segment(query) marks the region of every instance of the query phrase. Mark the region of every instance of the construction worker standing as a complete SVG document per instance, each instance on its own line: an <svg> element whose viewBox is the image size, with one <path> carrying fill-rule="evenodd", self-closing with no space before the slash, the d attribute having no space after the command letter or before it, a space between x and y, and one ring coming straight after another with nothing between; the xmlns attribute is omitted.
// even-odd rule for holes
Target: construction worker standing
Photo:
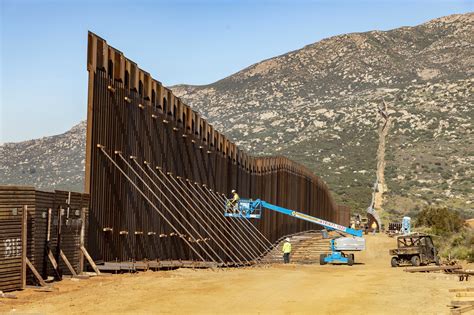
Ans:
<svg viewBox="0 0 474 315"><path fill-rule="evenodd" d="M286 264L290 262L290 258L291 248L292 250L291 246L290 239L288 238L286 238L282 248L284 263Z"/></svg>
<svg viewBox="0 0 474 315"><path fill-rule="evenodd" d="M372 230L372 234L375 235L377 227L377 225L375 221L374 220L371 226Z"/></svg>

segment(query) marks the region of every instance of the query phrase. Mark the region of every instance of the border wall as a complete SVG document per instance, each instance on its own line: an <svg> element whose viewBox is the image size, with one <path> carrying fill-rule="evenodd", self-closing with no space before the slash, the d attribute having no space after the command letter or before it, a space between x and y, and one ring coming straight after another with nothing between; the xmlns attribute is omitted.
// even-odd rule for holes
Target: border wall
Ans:
<svg viewBox="0 0 474 315"><path fill-rule="evenodd" d="M309 223L265 210L260 220L237 220L223 216L226 195L235 188L242 198L259 198L268 202L342 224L349 223L349 210L335 204L326 184L305 167L281 156L255 157L246 153L218 131L189 106L120 51L108 45L105 40L90 32L88 38L87 69L89 73L85 191L90 194L89 250L95 261L196 260L214 261L223 263L253 261L268 251L274 241L285 235L317 228Z"/></svg>

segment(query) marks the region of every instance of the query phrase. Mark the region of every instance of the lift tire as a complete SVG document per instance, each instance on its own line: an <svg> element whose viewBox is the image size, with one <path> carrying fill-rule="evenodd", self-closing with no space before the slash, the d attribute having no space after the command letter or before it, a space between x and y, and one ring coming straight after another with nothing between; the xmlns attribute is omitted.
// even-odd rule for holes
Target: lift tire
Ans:
<svg viewBox="0 0 474 315"><path fill-rule="evenodd" d="M411 257L411 261L412 265L418 267L416 266L420 266L420 260L419 256L416 255Z"/></svg>
<svg viewBox="0 0 474 315"><path fill-rule="evenodd" d="M354 254L351 253L349 256L352 258L353 263L355 263L355 258Z"/></svg>
<svg viewBox="0 0 474 315"><path fill-rule="evenodd" d="M391 266L393 267L397 267L399 266L399 262L397 257L392 257L391 262Z"/></svg>
<svg viewBox="0 0 474 315"><path fill-rule="evenodd" d="M348 265L351 266L354 264L354 260L353 256L354 258L353 254L349 255L348 256Z"/></svg>
<svg viewBox="0 0 474 315"><path fill-rule="evenodd" d="M325 265L326 263L324 259L325 259L326 255L327 254L320 254L320 265Z"/></svg>

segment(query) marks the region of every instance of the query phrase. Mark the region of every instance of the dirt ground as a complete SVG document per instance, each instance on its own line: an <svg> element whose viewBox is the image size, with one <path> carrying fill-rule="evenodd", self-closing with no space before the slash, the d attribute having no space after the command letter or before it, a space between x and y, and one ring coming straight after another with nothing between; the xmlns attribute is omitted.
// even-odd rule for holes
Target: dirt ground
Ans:
<svg viewBox="0 0 474 315"><path fill-rule="evenodd" d="M153 313L176 314L443 314L449 313L448 305L454 296L447 289L473 286L472 281L459 282L456 276L439 273L411 274L404 272L402 268L391 268L388 249L395 245L395 240L383 235L367 235L367 251L356 254L356 261L361 262L351 267L344 265L288 265L278 264L270 266L212 271L183 269L171 271L149 272L98 277L85 280L67 279L55 284L57 291L45 293L29 289L17 293L18 299L0 299L0 313L73 314L116 314L120 313L147 314Z"/></svg>

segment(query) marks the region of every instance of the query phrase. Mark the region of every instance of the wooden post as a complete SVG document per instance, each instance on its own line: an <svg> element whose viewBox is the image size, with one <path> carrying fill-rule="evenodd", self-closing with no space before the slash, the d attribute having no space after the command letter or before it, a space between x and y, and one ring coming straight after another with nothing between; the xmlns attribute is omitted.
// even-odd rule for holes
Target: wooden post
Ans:
<svg viewBox="0 0 474 315"><path fill-rule="evenodd" d="M50 261L53 266L54 270L55 268L56 273L58 273L58 264L51 251L48 251L48 256Z"/></svg>
<svg viewBox="0 0 474 315"><path fill-rule="evenodd" d="M86 212L86 208L82 208L81 211L81 226L80 237L79 256L79 274L82 274L84 270L84 255L81 249L83 247L85 248L84 244L85 234L85 228Z"/></svg>
<svg viewBox="0 0 474 315"><path fill-rule="evenodd" d="M33 265L26 256L26 263L31 270L41 286L47 286L46 282L43 279L39 274L35 267Z"/></svg>
<svg viewBox="0 0 474 315"><path fill-rule="evenodd" d="M80 248L86 258L94 270L97 275L99 275L101 274L100 271L97 266L93 260L90 256L85 248L86 247L81 246Z"/></svg>
<svg viewBox="0 0 474 315"><path fill-rule="evenodd" d="M63 260L71 273L73 277L77 276L77 274L73 267L72 266L62 250L60 250L60 255Z"/></svg>
<svg viewBox="0 0 474 315"><path fill-rule="evenodd" d="M22 237L21 235L22 243L22 289L26 289L26 268L27 248L27 216L28 206L24 204L23 208L22 219Z"/></svg>

